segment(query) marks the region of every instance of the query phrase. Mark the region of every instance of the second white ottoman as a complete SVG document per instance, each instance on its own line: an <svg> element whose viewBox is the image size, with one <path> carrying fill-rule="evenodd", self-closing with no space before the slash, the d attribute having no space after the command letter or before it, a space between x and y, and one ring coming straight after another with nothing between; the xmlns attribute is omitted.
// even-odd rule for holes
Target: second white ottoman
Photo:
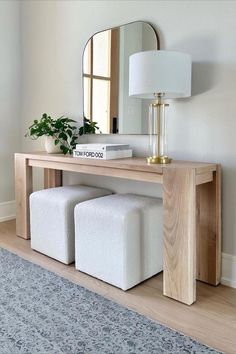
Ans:
<svg viewBox="0 0 236 354"><path fill-rule="evenodd" d="M105 189L79 185L74 186L66 186L47 189L35 192L30 195L30 213L31 235L31 248L60 261L66 264L72 263L75 259L74 220L74 209L75 205L86 200L111 194L111 192Z"/></svg>
<svg viewBox="0 0 236 354"><path fill-rule="evenodd" d="M75 252L76 256L75 261L77 269L118 287L126 290L154 275L162 270L162 200L157 198L153 198L128 194L116 194L84 202L75 206Z"/></svg>

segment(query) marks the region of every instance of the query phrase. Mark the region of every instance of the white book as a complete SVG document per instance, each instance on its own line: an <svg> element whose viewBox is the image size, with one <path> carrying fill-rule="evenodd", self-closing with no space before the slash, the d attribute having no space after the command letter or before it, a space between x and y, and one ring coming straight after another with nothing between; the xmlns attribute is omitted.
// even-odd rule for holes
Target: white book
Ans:
<svg viewBox="0 0 236 354"><path fill-rule="evenodd" d="M125 158L132 157L132 149L123 150L113 151L106 151L86 150L77 150L77 149L73 151L73 157L89 159L94 159L107 160Z"/></svg>
<svg viewBox="0 0 236 354"><path fill-rule="evenodd" d="M125 150L130 149L129 145L127 144L108 144L92 143L90 144L77 144L76 146L76 150L81 150L79 149L88 150L105 151Z"/></svg>

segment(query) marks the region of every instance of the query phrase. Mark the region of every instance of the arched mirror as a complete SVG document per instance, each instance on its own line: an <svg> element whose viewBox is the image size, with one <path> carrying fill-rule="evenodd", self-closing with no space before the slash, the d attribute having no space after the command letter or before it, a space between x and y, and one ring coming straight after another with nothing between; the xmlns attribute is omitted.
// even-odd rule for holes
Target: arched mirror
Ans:
<svg viewBox="0 0 236 354"><path fill-rule="evenodd" d="M83 94L84 116L90 122L97 122L97 126L96 133L103 134L148 134L148 104L147 100L131 98L128 93L129 65L129 56L134 53L142 51L159 49L159 39L157 33L151 25L145 22L139 21L102 31L97 33L90 38L85 47L83 57Z"/></svg>

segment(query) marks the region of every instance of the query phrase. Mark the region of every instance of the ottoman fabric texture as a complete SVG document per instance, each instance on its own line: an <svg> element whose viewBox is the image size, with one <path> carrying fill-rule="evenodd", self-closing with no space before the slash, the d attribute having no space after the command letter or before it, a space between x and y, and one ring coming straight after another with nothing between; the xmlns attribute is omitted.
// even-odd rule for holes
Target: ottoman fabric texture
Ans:
<svg viewBox="0 0 236 354"><path fill-rule="evenodd" d="M106 282L126 290L154 275L162 270L162 199L135 195L131 194L116 194L89 201L78 204L75 208L75 239L76 269L91 275Z"/></svg>
<svg viewBox="0 0 236 354"><path fill-rule="evenodd" d="M75 258L75 247L74 224L74 208L76 204L93 198L97 198L106 195L111 194L111 192L105 189L98 188L80 185L75 185L71 186L66 186L47 189L35 192L30 195L30 213L31 235L31 248L60 261L67 264L74 262Z"/></svg>

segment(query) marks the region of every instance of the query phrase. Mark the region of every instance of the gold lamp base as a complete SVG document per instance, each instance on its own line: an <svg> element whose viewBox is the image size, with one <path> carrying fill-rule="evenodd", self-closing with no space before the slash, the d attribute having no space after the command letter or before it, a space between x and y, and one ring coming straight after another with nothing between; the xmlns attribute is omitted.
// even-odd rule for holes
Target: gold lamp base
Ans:
<svg viewBox="0 0 236 354"><path fill-rule="evenodd" d="M167 156L150 156L152 157L147 157L147 163L150 164L167 164L171 163L172 159Z"/></svg>

